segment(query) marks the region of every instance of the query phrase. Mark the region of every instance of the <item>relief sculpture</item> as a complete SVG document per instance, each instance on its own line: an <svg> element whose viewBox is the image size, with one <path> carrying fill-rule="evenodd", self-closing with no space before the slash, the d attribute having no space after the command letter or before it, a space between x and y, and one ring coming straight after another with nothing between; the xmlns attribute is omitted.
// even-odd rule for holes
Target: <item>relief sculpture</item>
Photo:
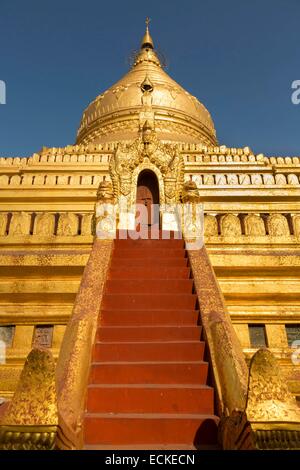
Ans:
<svg viewBox="0 0 300 470"><path fill-rule="evenodd" d="M35 235L44 236L50 236L54 235L55 223L55 218L54 214L48 213L41 213L36 216L34 224L34 233Z"/></svg>
<svg viewBox="0 0 300 470"><path fill-rule="evenodd" d="M227 214L221 217L221 234L224 236L232 237L241 235L241 226L239 218L236 215L232 214Z"/></svg>
<svg viewBox="0 0 300 470"><path fill-rule="evenodd" d="M13 213L12 218L10 224L9 231L9 235L29 235L30 231L31 219L31 214L24 212Z"/></svg>
<svg viewBox="0 0 300 470"><path fill-rule="evenodd" d="M245 226L245 234L249 236L263 236L266 234L264 222L262 218L258 215L254 214L251 214L246 216L244 220Z"/></svg>
<svg viewBox="0 0 300 470"><path fill-rule="evenodd" d="M218 236L218 226L216 217L212 215L208 214L207 213L204 217L204 224L205 236Z"/></svg>
<svg viewBox="0 0 300 470"><path fill-rule="evenodd" d="M2 212L1 214L0 212L0 236L2 236L6 235L7 223L7 214Z"/></svg>
<svg viewBox="0 0 300 470"><path fill-rule="evenodd" d="M73 213L64 213L59 215L58 226L57 231L57 235L62 236L74 236L78 234L78 217Z"/></svg>
<svg viewBox="0 0 300 470"><path fill-rule="evenodd" d="M289 236L290 234L288 223L286 217L285 217L281 214L270 214L267 219L267 223L269 234L269 235L274 236Z"/></svg>

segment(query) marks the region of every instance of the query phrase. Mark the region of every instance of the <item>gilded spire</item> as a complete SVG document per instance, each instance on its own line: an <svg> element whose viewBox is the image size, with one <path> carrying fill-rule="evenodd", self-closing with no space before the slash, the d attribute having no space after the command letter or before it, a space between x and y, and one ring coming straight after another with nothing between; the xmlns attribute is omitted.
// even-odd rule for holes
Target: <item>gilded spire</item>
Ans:
<svg viewBox="0 0 300 470"><path fill-rule="evenodd" d="M141 49L147 48L154 49L154 44L150 34L149 29L150 18L148 16L145 21L146 25L146 31L141 43Z"/></svg>

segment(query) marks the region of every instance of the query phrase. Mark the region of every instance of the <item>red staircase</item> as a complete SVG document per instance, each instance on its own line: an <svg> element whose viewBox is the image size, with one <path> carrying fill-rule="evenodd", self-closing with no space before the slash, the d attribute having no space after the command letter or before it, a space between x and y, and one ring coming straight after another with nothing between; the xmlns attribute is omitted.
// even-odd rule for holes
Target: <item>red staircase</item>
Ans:
<svg viewBox="0 0 300 470"><path fill-rule="evenodd" d="M199 316L184 244L182 240L129 240L116 240L100 314L97 335L93 353L84 424L84 434L85 448L108 449L184 449L203 448L216 444L218 419L214 414L214 390L207 385L208 363L204 361L205 343L200 340L202 327L198 325Z"/></svg>

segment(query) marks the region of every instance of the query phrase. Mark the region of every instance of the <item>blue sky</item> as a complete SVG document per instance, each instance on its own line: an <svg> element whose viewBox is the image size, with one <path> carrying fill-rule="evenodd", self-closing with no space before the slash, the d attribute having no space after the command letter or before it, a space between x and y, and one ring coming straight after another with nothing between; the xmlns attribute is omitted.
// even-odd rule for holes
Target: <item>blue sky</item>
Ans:
<svg viewBox="0 0 300 470"><path fill-rule="evenodd" d="M0 0L0 79L5 81L7 89L7 105L0 105L0 156L29 155L45 146L63 146L74 143L82 112L89 102L119 79L129 69L128 60L132 51L138 48L143 34L145 16L151 16L151 33L155 43L167 58L167 72L179 83L202 101L212 114L220 144L231 146L249 146L257 153L262 152L268 155L300 155L300 106L291 103L291 82L300 79L300 0L153 0L146 2L134 0L105 2L100 0Z"/></svg>

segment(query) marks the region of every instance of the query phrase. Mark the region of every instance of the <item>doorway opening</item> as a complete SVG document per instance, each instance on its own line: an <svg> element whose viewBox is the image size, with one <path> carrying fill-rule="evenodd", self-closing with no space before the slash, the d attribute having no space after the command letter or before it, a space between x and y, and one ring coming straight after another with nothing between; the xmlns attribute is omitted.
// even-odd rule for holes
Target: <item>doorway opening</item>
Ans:
<svg viewBox="0 0 300 470"><path fill-rule="evenodd" d="M150 170L143 170L138 177L136 202L137 206L136 215L136 231L143 227L150 227L157 226L159 229L159 187L157 178L154 172Z"/></svg>

